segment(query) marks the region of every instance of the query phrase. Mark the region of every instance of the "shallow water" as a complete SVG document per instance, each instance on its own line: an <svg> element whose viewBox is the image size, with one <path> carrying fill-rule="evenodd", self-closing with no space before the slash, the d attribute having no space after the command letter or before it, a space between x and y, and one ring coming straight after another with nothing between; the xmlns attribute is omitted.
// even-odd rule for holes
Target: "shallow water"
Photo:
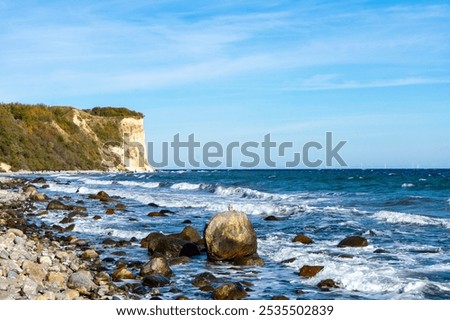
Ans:
<svg viewBox="0 0 450 320"><path fill-rule="evenodd" d="M273 296L283 295L296 299L450 299L450 170L300 170L296 171L178 171L150 174L54 174L46 176L50 188L45 191L49 196L71 196L70 202L85 200L91 217L99 213L104 219L95 222L90 218L76 219L75 235L99 245L105 238L128 239L132 237L142 238L151 232L178 233L184 228L183 220L189 219L197 230L203 230L205 223L217 212L225 211L229 205L248 214L254 224L258 237L259 255L267 262L265 267L238 268L223 264L207 264L205 256L195 258L191 264L174 267L176 287L192 298L207 299L211 294L201 292L190 284L195 274L208 271L231 281L247 281L253 284L249 299L269 299ZM109 195L123 197L119 202L127 204L127 211L108 216L104 214L106 208L97 202L87 201L87 196L105 190ZM107 249L101 258L111 257L114 251L126 251L125 260L147 262L147 251L136 246L124 249ZM350 235L362 235L368 239L370 246L363 248L336 248L339 241ZM304 265L320 265L326 268L313 279L303 279L298 276L298 269ZM149 202L176 213L166 218L151 218L146 215L150 212ZM318 282L325 279L333 279L341 284L341 289L323 292L316 287ZM316 242L309 246L291 243L296 234L306 234ZM48 224L58 223L64 216L64 212L51 212L41 220ZM278 217L279 221L264 221L269 214ZM165 298L172 298L168 288L161 290ZM280 263L289 258L297 258L294 262L287 264ZM375 254L376 249L383 249L387 253ZM306 294L298 296L296 290L302 290Z"/></svg>

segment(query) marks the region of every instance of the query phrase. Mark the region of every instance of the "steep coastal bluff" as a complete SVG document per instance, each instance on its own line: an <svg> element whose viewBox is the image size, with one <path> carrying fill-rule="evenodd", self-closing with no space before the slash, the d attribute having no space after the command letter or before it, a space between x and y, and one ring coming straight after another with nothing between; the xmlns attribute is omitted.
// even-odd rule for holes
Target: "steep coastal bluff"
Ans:
<svg viewBox="0 0 450 320"><path fill-rule="evenodd" d="M87 110L81 110L71 107L51 107L43 105L29 105L14 103L10 104L0 104L0 172L19 171L38 171L47 170L52 171L83 170L120 171L154 171L147 161L147 152L146 147L143 114L125 108L99 107Z"/></svg>

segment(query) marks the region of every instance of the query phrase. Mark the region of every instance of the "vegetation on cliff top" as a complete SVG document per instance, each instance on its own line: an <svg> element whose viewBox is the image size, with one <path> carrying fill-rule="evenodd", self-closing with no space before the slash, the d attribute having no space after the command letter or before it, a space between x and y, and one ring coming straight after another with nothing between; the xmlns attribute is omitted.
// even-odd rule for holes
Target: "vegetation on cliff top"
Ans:
<svg viewBox="0 0 450 320"><path fill-rule="evenodd" d="M50 107L43 105L28 105L16 103L0 104L0 162L9 164L13 171L22 170L99 170L104 169L101 165L102 157L100 150L103 143L109 141L121 141L121 136L119 128L119 124L122 119L127 117L142 118L142 114L123 108L95 108L83 111L70 107ZM76 114L85 122L96 136L74 123Z"/></svg>

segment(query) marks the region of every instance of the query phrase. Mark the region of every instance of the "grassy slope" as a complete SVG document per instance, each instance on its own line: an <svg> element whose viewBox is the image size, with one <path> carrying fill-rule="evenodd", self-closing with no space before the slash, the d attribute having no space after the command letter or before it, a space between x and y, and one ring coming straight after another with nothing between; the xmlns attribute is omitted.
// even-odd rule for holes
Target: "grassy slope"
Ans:
<svg viewBox="0 0 450 320"><path fill-rule="evenodd" d="M119 122L126 117L143 118L142 114L123 108L95 108L91 110L80 111L81 116L89 123L91 128L96 134L100 141L97 141L73 123L75 109L68 107L48 107L44 105L27 105L14 103L16 104L0 104L0 161L11 165L13 171L21 170L92 170L103 169L101 165L101 156L99 149L103 142L112 141L120 141ZM58 129L58 125L64 132Z"/></svg>

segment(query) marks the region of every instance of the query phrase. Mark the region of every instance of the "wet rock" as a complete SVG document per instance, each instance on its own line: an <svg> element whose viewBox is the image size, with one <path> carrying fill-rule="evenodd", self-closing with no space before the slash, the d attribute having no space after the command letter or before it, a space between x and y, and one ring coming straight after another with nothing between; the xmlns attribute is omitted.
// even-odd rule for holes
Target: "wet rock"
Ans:
<svg viewBox="0 0 450 320"><path fill-rule="evenodd" d="M211 219L205 229L204 235L208 257L211 261L223 261L232 260L236 258L250 256L257 253L257 240L255 231L252 224L245 213L234 211L229 211L218 214Z"/></svg>
<svg viewBox="0 0 450 320"><path fill-rule="evenodd" d="M84 218L88 217L88 214L84 212L76 211L74 211L68 214L69 219L70 218L74 218L76 217L80 218Z"/></svg>
<svg viewBox="0 0 450 320"><path fill-rule="evenodd" d="M272 297L272 299L270 300L277 301L289 300L289 298L285 296L283 296L279 295L281 296L276 296Z"/></svg>
<svg viewBox="0 0 450 320"><path fill-rule="evenodd" d="M179 254L180 256L191 257L197 256L201 255L201 251L198 245L191 243L187 243L183 245Z"/></svg>
<svg viewBox="0 0 450 320"><path fill-rule="evenodd" d="M293 240L294 243L301 243L307 245L313 244L314 243L312 239L304 235L297 235Z"/></svg>
<svg viewBox="0 0 450 320"><path fill-rule="evenodd" d="M231 261L232 264L238 266L259 266L261 267L265 265L264 260L261 258L256 254L251 256L246 257L242 257L236 258Z"/></svg>
<svg viewBox="0 0 450 320"><path fill-rule="evenodd" d="M184 228L181 233L169 235L169 237L173 237L178 238L185 241L193 243L197 243L201 238L201 236L199 232L193 227L192 226L188 226Z"/></svg>
<svg viewBox="0 0 450 320"><path fill-rule="evenodd" d="M181 223L184 224L190 224L193 222L190 220L185 220Z"/></svg>
<svg viewBox="0 0 450 320"><path fill-rule="evenodd" d="M154 203L150 203L147 205L153 208L159 208L159 205L158 205Z"/></svg>
<svg viewBox="0 0 450 320"><path fill-rule="evenodd" d="M183 296L179 296L174 299L178 301L184 301L182 300L187 301L190 299L188 297L181 295Z"/></svg>
<svg viewBox="0 0 450 320"><path fill-rule="evenodd" d="M117 210L124 211L126 208L125 204L120 204L120 203L116 205L115 208Z"/></svg>
<svg viewBox="0 0 450 320"><path fill-rule="evenodd" d="M164 276L169 277L173 276L173 271L172 271L166 258L162 257L156 257L152 259L141 268L140 275L143 276L151 275L156 274L160 274Z"/></svg>
<svg viewBox="0 0 450 320"><path fill-rule="evenodd" d="M177 238L171 238L159 233L150 233L146 238L141 241L141 246L147 247L150 256L157 254L159 254L167 258L172 258L179 257L182 249L186 242L183 241Z"/></svg>
<svg viewBox="0 0 450 320"><path fill-rule="evenodd" d="M209 272L205 272L198 275L196 275L192 283L194 286L200 288L209 285L218 281L218 279L211 273Z"/></svg>
<svg viewBox="0 0 450 320"><path fill-rule="evenodd" d="M76 226L75 224L72 224L67 227L63 229L65 230L62 232L70 232L74 231L74 230Z"/></svg>
<svg viewBox="0 0 450 320"><path fill-rule="evenodd" d="M359 236L350 236L340 242L338 245L339 248L350 247L364 247L368 246L368 242L367 239L364 238Z"/></svg>
<svg viewBox="0 0 450 320"><path fill-rule="evenodd" d="M132 280L136 279L136 277L132 272L128 270L124 267L123 267L115 270L112 274L112 279L115 281L119 281L129 279L127 280Z"/></svg>
<svg viewBox="0 0 450 320"><path fill-rule="evenodd" d="M164 213L160 212L151 212L147 215L150 217L166 217L168 216Z"/></svg>
<svg viewBox="0 0 450 320"><path fill-rule="evenodd" d="M62 224L67 224L72 223L74 222L73 218L66 217L62 219L59 223Z"/></svg>
<svg viewBox="0 0 450 320"><path fill-rule="evenodd" d="M178 257L170 259L169 264L172 266L178 265L187 264L191 262L191 259L189 257L185 256L180 256L182 257Z"/></svg>
<svg viewBox="0 0 450 320"><path fill-rule="evenodd" d="M300 277L307 278L311 278L315 277L318 273L322 271L325 268L322 266L312 266L304 265L300 270L300 274L299 272Z"/></svg>
<svg viewBox="0 0 450 320"><path fill-rule="evenodd" d="M297 258L292 258L284 260L280 263L286 264L289 264L294 262L297 261Z"/></svg>
<svg viewBox="0 0 450 320"><path fill-rule="evenodd" d="M385 254L389 253L389 251L382 249L378 249L373 252L376 254Z"/></svg>
<svg viewBox="0 0 450 320"><path fill-rule="evenodd" d="M340 288L340 287L334 280L330 279L327 279L322 281L318 284L318 288L322 289L323 290L328 291L330 289L336 288Z"/></svg>
<svg viewBox="0 0 450 320"><path fill-rule="evenodd" d="M111 208L109 208L106 210L106 214L109 215L114 215L115 214L115 210Z"/></svg>
<svg viewBox="0 0 450 320"><path fill-rule="evenodd" d="M93 278L91 273L89 271L85 270L81 270L70 275L67 285L68 285L68 288L76 290L81 294L84 295L89 295L89 293L97 289L97 285L93 282Z"/></svg>
<svg viewBox="0 0 450 320"><path fill-rule="evenodd" d="M93 195L89 196L89 198L94 200L98 200L102 202L115 202L115 200L110 197L106 192L102 191L101 190L97 195Z"/></svg>
<svg viewBox="0 0 450 320"><path fill-rule="evenodd" d="M51 200L53 201L50 201L46 209L47 211L56 210L62 210L66 211L68 210L72 210L71 207L66 205L61 202L56 200Z"/></svg>
<svg viewBox="0 0 450 320"><path fill-rule="evenodd" d="M160 274L156 274L154 275L149 275L144 277L143 280L143 285L149 287L154 287L152 288L159 287L164 287L170 285L170 279Z"/></svg>
<svg viewBox="0 0 450 320"><path fill-rule="evenodd" d="M212 294L212 298L215 300L240 300L246 298L248 295L243 286L239 283L232 283L230 284L226 284L221 286L215 290L214 290Z"/></svg>
<svg viewBox="0 0 450 320"><path fill-rule="evenodd" d="M47 183L46 179L42 177L39 177L33 180L32 181L33 184L43 184Z"/></svg>
<svg viewBox="0 0 450 320"><path fill-rule="evenodd" d="M279 221L279 219L277 217L273 216L269 216L263 219L266 221Z"/></svg>
<svg viewBox="0 0 450 320"><path fill-rule="evenodd" d="M102 217L98 215L96 215L93 217L94 218L92 219L97 221L102 219Z"/></svg>

